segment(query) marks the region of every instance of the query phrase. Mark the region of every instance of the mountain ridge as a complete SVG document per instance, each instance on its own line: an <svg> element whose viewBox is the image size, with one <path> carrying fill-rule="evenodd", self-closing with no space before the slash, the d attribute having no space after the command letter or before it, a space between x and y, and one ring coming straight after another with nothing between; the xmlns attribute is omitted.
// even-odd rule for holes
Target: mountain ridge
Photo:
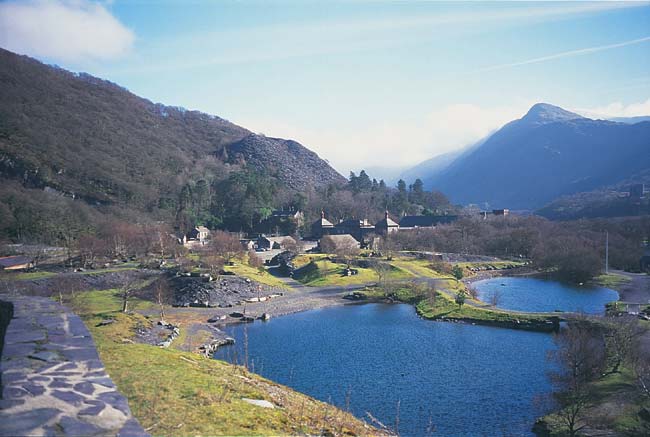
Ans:
<svg viewBox="0 0 650 437"><path fill-rule="evenodd" d="M650 143L650 122L642 122L631 125L604 120L593 120L548 104L536 104L523 117L510 122L491 135L471 153L461 156L439 173L424 179L425 187L438 189L446 193L454 202L482 204L486 202L493 207L517 209L532 209L539 208L561 196L591 190L618 182L628 175L642 171L650 166L650 154L646 152Z"/></svg>

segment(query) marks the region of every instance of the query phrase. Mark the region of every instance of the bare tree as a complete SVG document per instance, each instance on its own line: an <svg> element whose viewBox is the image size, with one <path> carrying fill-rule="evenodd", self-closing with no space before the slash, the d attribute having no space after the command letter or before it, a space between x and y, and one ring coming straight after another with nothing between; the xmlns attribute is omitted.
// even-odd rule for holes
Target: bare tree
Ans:
<svg viewBox="0 0 650 437"><path fill-rule="evenodd" d="M576 436L585 426L583 419L583 413L589 405L591 392L589 383L601 375L606 363L604 339L600 330L584 318L573 322L555 337L557 349L550 353L550 357L558 366L558 370L550 373L551 380L557 390L554 395L561 409L558 414L571 437Z"/></svg>
<svg viewBox="0 0 650 437"><path fill-rule="evenodd" d="M207 250L214 254L222 257L227 264L231 264L234 259L242 255L244 251L239 239L236 235L222 231L214 231L210 237L210 241L207 246Z"/></svg>
<svg viewBox="0 0 650 437"><path fill-rule="evenodd" d="M257 269L262 269L264 265L264 264L261 258L257 256L257 255L254 250L250 250L248 253L248 262L249 266L250 266Z"/></svg>
<svg viewBox="0 0 650 437"><path fill-rule="evenodd" d="M106 245L105 241L92 235L82 235L77 241L77 247L81 260L82 267L87 268L94 265L98 257L106 252Z"/></svg>
<svg viewBox="0 0 650 437"><path fill-rule="evenodd" d="M621 365L632 358L632 354L635 348L638 347L638 340L643 334L645 330L641 327L636 318L629 316L607 318L605 336L605 341L608 363L610 367L609 373L618 373Z"/></svg>
<svg viewBox="0 0 650 437"><path fill-rule="evenodd" d="M126 314L129 310L129 300L137 294L140 290L139 283L136 279L131 279L124 284L121 289L122 307L122 312Z"/></svg>
<svg viewBox="0 0 650 437"><path fill-rule="evenodd" d="M387 296L390 294L392 287L390 286L388 278L390 273L391 267L389 264L381 262L377 262L373 265L373 269L377 277L377 285L380 290Z"/></svg>
<svg viewBox="0 0 650 437"><path fill-rule="evenodd" d="M497 307L500 302L501 302L501 293L499 290L495 290L495 291L490 298L490 303L493 307Z"/></svg>
<svg viewBox="0 0 650 437"><path fill-rule="evenodd" d="M160 310L160 319L163 320L165 319L165 305L168 305L171 298L171 289L168 282L167 278L162 278L157 280L154 286L154 290L157 302L159 306Z"/></svg>

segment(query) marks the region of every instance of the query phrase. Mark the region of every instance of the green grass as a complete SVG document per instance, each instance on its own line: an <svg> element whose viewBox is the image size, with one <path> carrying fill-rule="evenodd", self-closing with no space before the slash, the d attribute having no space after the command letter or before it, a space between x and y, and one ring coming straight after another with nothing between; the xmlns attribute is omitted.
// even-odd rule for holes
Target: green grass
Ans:
<svg viewBox="0 0 650 437"><path fill-rule="evenodd" d="M225 271L234 273L234 274L248 278L268 286L282 288L286 289L287 287L285 283L266 271L261 271L242 262L236 261L234 265L224 267Z"/></svg>
<svg viewBox="0 0 650 437"><path fill-rule="evenodd" d="M539 330L550 330L551 326L545 323L553 319L548 314L518 313L495 309L488 306L467 296L466 301L481 305L482 307L476 307L466 303L460 307L454 301L455 293L465 288L463 283L451 280L437 284L445 289L446 293L439 291L433 292L425 287L419 288L405 285L397 288L390 293L392 297L402 302L413 304L421 317L432 320L456 320L489 325L500 325L506 327ZM367 296L373 298L384 298L385 292L377 288L371 288L363 291Z"/></svg>
<svg viewBox="0 0 650 437"><path fill-rule="evenodd" d="M603 274L596 277L592 280L595 284L605 287L610 288L615 288L631 281L628 277L618 274Z"/></svg>
<svg viewBox="0 0 650 437"><path fill-rule="evenodd" d="M7 273L2 275L2 279L11 280L36 280L48 278L56 275L56 273L47 271L35 271L33 272L29 272Z"/></svg>
<svg viewBox="0 0 650 437"><path fill-rule="evenodd" d="M124 314L119 311L121 303L117 290L89 291L78 296L74 305L90 330L108 372L121 392L128 398L130 407L143 426L154 435L283 435L331 433L366 434L374 431L365 428L364 424L350 415L321 402L248 372L245 368L187 353L145 345L131 343L136 328L152 322L138 314ZM243 397L269 400L281 408L267 409L254 406L242 401ZM98 321L110 316L116 322L97 328ZM133 299L133 308L149 304Z"/></svg>
<svg viewBox="0 0 650 437"><path fill-rule="evenodd" d="M389 262L390 264L405 271L410 273L415 276L433 278L440 278L449 277L430 268L431 262L427 260L422 260L411 258L397 258Z"/></svg>
<svg viewBox="0 0 650 437"><path fill-rule="evenodd" d="M526 264L522 261L492 261L488 262L466 262L454 263L466 270L472 268L484 268L491 267L498 270L505 269L511 266L514 267L521 267Z"/></svg>
<svg viewBox="0 0 650 437"><path fill-rule="evenodd" d="M294 278L305 285L314 286L337 286L358 285L372 283L377 281L378 277L375 271L369 268L353 267L358 273L352 276L345 276L343 275L346 268L345 264L336 263L323 259L313 261L295 272ZM388 274L388 279L393 280L411 279L414 275L398 267L392 266Z"/></svg>
<svg viewBox="0 0 650 437"><path fill-rule="evenodd" d="M618 435L647 435L650 430L647 423L641 420L638 414L641 408L650 408L650 401L641 395L635 386L635 377L629 368L623 367L619 373L608 374L589 385L592 390L589 405L581 415L591 421L596 420L600 428L605 428L614 432ZM559 417L555 412L542 418L550 427L552 436L565 436L565 429ZM607 416L602 413L603 408L607 410Z"/></svg>

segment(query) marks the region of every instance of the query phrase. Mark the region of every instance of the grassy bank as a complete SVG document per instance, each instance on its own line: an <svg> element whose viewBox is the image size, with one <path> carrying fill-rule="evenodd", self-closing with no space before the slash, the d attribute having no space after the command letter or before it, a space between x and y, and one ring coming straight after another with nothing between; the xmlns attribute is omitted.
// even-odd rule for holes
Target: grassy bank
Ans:
<svg viewBox="0 0 650 437"><path fill-rule="evenodd" d="M349 414L249 372L245 368L206 358L194 354L133 343L134 332L139 327L147 327L151 322L140 314L121 314L119 296L114 289L80 294L73 303L73 307L81 315L92 334L106 369L122 393L126 396L135 415L146 429L154 435L255 435L304 434L380 434ZM275 409L262 408L245 402L242 398L267 400L276 405ZM149 302L133 300L130 307L143 310L151 306ZM105 318L115 319L113 323L98 328L98 323Z"/></svg>
<svg viewBox="0 0 650 437"><path fill-rule="evenodd" d="M449 279L438 286L444 287L445 292L407 285L398 287L390 293L390 297L402 302L413 304L421 317L432 320L459 321L493 326L540 331L555 331L558 327L559 321L558 317L552 315L512 312L492 308L478 301L472 299L468 296L464 305L460 306L454 301L455 293L464 289L464 284ZM379 298L385 296L385 292L376 288L363 291L370 298Z"/></svg>
<svg viewBox="0 0 650 437"><path fill-rule="evenodd" d="M340 263L336 263L323 258L312 261L295 271L293 278L306 285L313 286L341 286L367 284L378 281L378 275L373 269L354 266L351 268L357 271L357 274L349 276L343 275L348 265ZM391 265L386 277L391 280L400 280L414 278L413 274L401 268Z"/></svg>
<svg viewBox="0 0 650 437"><path fill-rule="evenodd" d="M635 386L636 382L632 371L627 368L621 368L621 372L608 374L590 384L590 393L589 400L581 416L588 418L588 429L591 435L611 435L634 436L649 435L648 422L643 420L639 414L643 409L650 410L650 400L640 394ZM536 425L536 430L542 435L558 437L567 435L566 426L557 412L541 418Z"/></svg>

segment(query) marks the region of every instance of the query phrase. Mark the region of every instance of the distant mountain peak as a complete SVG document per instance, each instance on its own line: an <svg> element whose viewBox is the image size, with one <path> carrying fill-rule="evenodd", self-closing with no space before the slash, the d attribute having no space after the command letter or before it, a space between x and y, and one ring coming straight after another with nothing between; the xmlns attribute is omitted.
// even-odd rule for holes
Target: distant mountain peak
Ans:
<svg viewBox="0 0 650 437"><path fill-rule="evenodd" d="M545 103L537 103L531 107L527 114L522 119L524 121L543 124L544 123L548 123L584 118L578 114L567 111L557 106Z"/></svg>

